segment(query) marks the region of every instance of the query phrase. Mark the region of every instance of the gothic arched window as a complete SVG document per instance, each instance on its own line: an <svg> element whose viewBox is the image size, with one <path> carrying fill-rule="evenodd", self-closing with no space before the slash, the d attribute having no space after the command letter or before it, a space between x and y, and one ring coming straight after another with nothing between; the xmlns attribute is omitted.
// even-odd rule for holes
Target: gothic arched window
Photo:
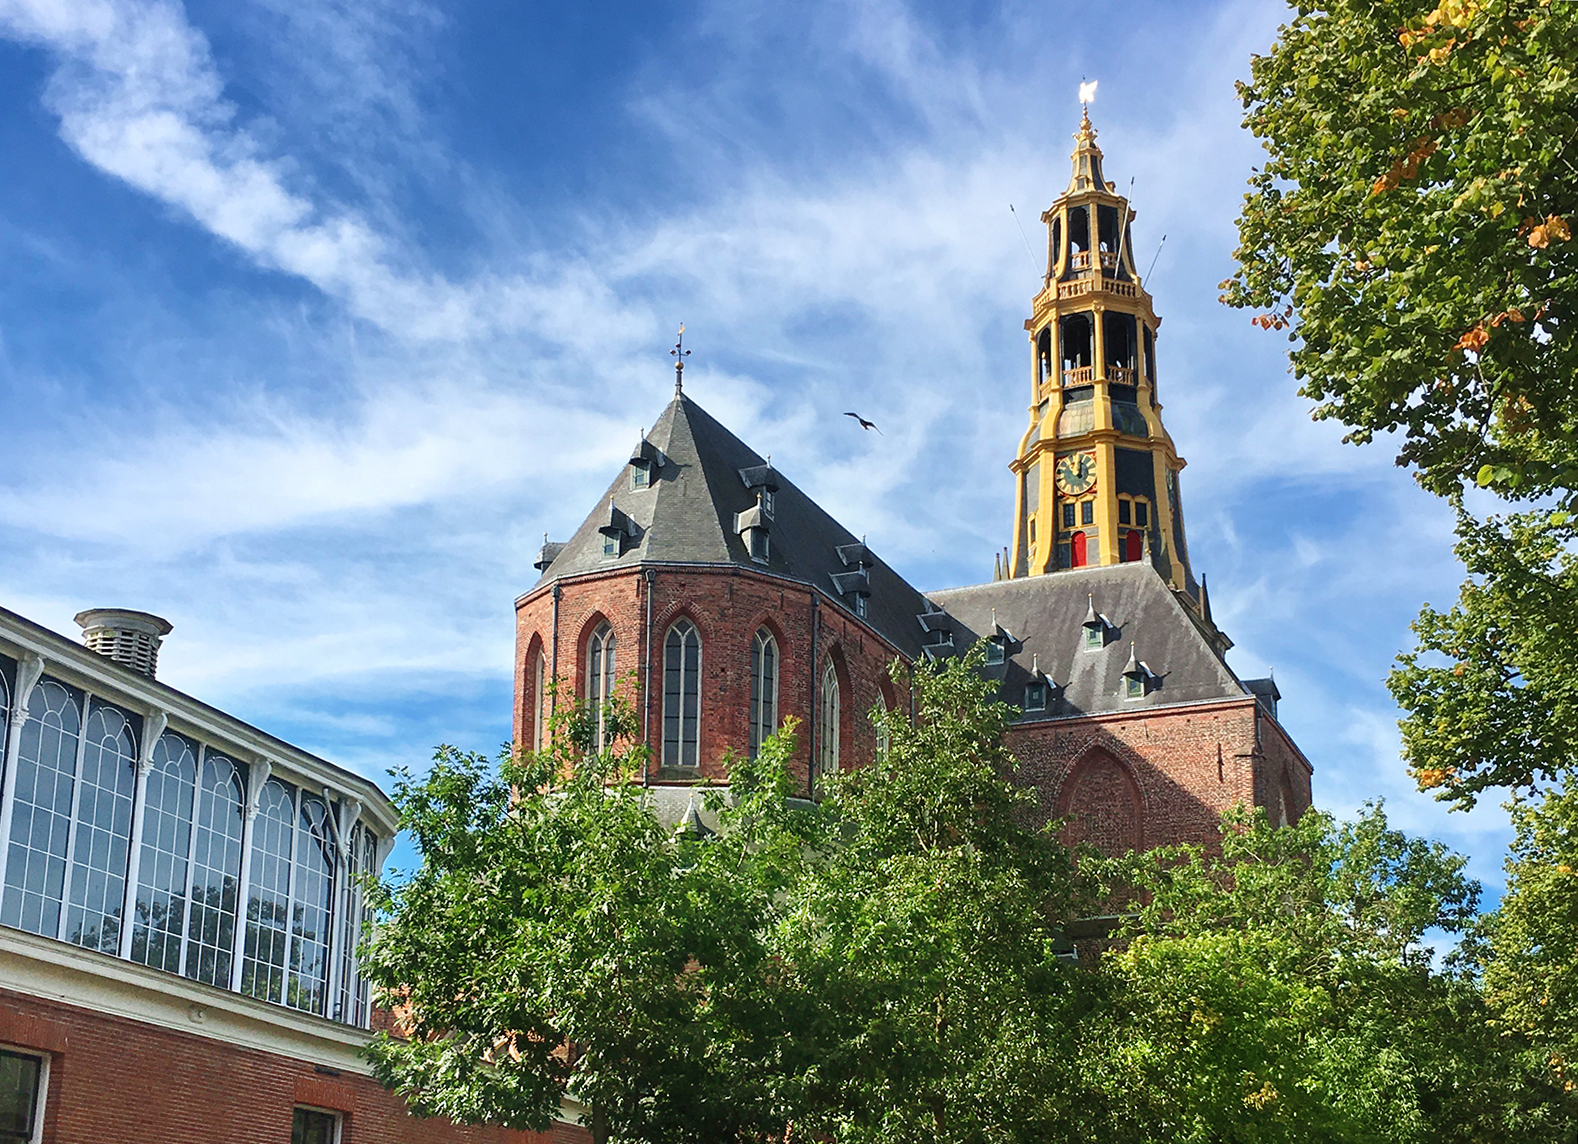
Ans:
<svg viewBox="0 0 1578 1144"><path fill-rule="evenodd" d="M834 661L829 659L823 670L820 685L817 732L818 742L818 771L823 774L836 773L839 767L839 749L840 698L838 677Z"/></svg>
<svg viewBox="0 0 1578 1144"><path fill-rule="evenodd" d="M196 841L192 875L185 975L206 983L227 989L231 979L243 838L246 773L239 765L211 750L204 753L201 783L197 796Z"/></svg>
<svg viewBox="0 0 1578 1144"><path fill-rule="evenodd" d="M662 765L669 767L696 767L699 763L699 675L701 652L699 633L689 620L680 620L669 631L665 641L663 718L664 730Z"/></svg>
<svg viewBox="0 0 1578 1144"><path fill-rule="evenodd" d="M196 754L192 745L181 736L166 730L154 747L150 768L144 780L146 790L130 955L134 961L173 972L181 972L181 938L186 925L188 872L195 787L197 779Z"/></svg>
<svg viewBox="0 0 1578 1144"><path fill-rule="evenodd" d="M548 742L548 706L547 667L546 656L539 650L534 658L533 673L533 690L534 700L533 723L531 743L534 751L540 752L546 749Z"/></svg>
<svg viewBox="0 0 1578 1144"><path fill-rule="evenodd" d="M593 747L599 751L607 748L607 713L605 705L613 696L615 680L615 659L616 643L613 629L605 621L592 634L587 645L587 668L586 699L596 721L596 734Z"/></svg>
<svg viewBox="0 0 1578 1144"><path fill-rule="evenodd" d="M60 935L72 943L115 955L119 950L137 762L136 739L126 714L95 700L90 703L77 795L76 829L71 844L71 870L67 898L67 916Z"/></svg>
<svg viewBox="0 0 1578 1144"><path fill-rule="evenodd" d="M759 753L762 743L777 730L778 680L779 655L775 639L769 631L761 628L752 640L750 666L750 746L750 757L755 758Z"/></svg>
<svg viewBox="0 0 1578 1144"><path fill-rule="evenodd" d="M889 717L890 708L886 696L879 691L877 698L877 709L875 713L875 749L876 757L880 760L886 756L891 746L891 735L889 731L887 721Z"/></svg>

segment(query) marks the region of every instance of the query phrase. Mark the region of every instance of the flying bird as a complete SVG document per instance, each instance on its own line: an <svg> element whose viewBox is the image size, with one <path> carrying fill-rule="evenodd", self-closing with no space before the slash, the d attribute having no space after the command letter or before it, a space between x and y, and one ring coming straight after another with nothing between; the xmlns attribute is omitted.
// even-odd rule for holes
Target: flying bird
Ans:
<svg viewBox="0 0 1578 1144"><path fill-rule="evenodd" d="M868 430L876 429L880 436L883 432L872 422L862 417L858 413L852 412L846 412L844 415L855 419L864 430Z"/></svg>

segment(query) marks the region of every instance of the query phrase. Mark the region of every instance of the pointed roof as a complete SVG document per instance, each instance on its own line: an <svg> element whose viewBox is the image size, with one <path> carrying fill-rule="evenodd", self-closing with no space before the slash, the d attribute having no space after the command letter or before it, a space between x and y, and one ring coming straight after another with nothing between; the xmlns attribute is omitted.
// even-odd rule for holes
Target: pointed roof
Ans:
<svg viewBox="0 0 1578 1144"><path fill-rule="evenodd" d="M679 394L632 453L651 464L648 487L634 487L628 463L570 539L551 558L533 590L565 577L650 564L734 565L806 583L854 611L854 593L868 593L866 623L909 657L919 656L921 631L914 616L926 610L925 598L782 474L686 395ZM743 530L764 525L769 539L767 560L753 560ZM758 508L762 491L773 492L772 514ZM613 534L619 553L605 556L605 537ZM861 571L858 585L851 583L850 574ZM610 520L623 522L613 530Z"/></svg>
<svg viewBox="0 0 1578 1144"><path fill-rule="evenodd" d="M1111 566L1097 566L929 593L955 620L954 635L960 655L977 639L991 636L995 625L1012 629L1017 643L1002 673L1002 699L1011 704L1021 703L1024 685L1038 672L1060 687L1056 700L1031 718L1063 718L1243 698L1251 693L1226 664L1203 625L1150 563L1139 561ZM1124 674L1141 669L1151 674L1153 684L1142 699L1129 699L1123 687ZM1100 622L1113 633L1100 649L1087 649L1082 628ZM1133 644L1147 649L1142 663Z"/></svg>

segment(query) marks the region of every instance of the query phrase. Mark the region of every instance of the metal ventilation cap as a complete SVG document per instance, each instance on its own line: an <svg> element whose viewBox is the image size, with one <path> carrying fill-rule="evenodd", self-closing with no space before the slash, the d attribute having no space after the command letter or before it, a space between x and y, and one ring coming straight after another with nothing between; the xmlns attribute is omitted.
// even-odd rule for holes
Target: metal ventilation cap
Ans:
<svg viewBox="0 0 1578 1144"><path fill-rule="evenodd" d="M132 670L151 677L156 673L158 651L163 637L172 630L172 625L163 618L144 612L124 609L101 608L86 610L76 615L75 621L83 630L84 643L92 650Z"/></svg>

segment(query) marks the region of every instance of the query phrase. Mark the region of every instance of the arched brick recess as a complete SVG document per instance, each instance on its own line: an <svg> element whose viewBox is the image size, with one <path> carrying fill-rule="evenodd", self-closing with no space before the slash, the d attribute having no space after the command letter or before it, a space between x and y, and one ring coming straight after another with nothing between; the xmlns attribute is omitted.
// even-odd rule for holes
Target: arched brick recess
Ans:
<svg viewBox="0 0 1578 1144"><path fill-rule="evenodd" d="M1129 768L1105 751L1093 751L1078 763L1062 786L1059 799L1059 814L1070 819L1064 830L1064 837L1070 846L1088 842L1104 854L1115 856L1144 846L1144 814L1137 786Z"/></svg>

